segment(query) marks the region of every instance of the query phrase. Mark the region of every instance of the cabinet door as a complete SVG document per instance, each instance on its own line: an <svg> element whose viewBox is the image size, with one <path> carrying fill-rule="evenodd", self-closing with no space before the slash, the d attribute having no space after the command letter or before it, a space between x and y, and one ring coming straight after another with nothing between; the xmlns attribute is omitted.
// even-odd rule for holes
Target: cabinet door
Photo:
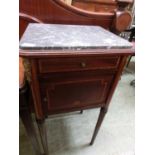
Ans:
<svg viewBox="0 0 155 155"><path fill-rule="evenodd" d="M112 81L113 77L112 75L107 75L103 76L102 74L102 77L90 78L92 77L86 78L77 78L77 77L69 79L50 80L50 79L44 81L41 85L42 102L44 106L48 112L49 113L55 112L55 113L63 111L79 110L85 108L89 108L101 106L104 106L106 97Z"/></svg>

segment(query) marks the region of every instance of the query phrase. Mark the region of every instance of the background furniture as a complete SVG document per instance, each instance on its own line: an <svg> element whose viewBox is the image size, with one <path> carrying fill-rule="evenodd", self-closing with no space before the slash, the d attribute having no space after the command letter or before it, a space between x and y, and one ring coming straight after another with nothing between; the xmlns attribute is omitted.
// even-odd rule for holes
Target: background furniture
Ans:
<svg viewBox="0 0 155 155"><path fill-rule="evenodd" d="M30 24L28 28L25 32L20 42L20 56L24 58L24 64L26 71L26 77L29 82L32 91L34 102L35 114L45 154L48 154L47 140L45 124L44 125L45 120L49 115L75 111L92 108L100 107L101 109L94 133L90 144L93 144L108 108L111 99L125 64L127 56L133 54L132 45L125 40L101 28L102 27L90 26L52 25L45 24Z"/></svg>
<svg viewBox="0 0 155 155"><path fill-rule="evenodd" d="M130 34L128 40L133 43L133 47L135 50L135 26L130 27L132 28L126 30L125 32L130 32ZM131 58L133 57L131 56L130 56L127 62L126 68L127 66L128 68Z"/></svg>
<svg viewBox="0 0 155 155"><path fill-rule="evenodd" d="M112 11L117 10L121 7L119 6L123 6L123 8L124 8L129 5L130 8L131 4L132 6L133 0L122 0L124 1L120 0L62 0L60 1L64 1L66 4L71 5L78 8L89 11L96 12L104 13L107 12L114 12Z"/></svg>
<svg viewBox="0 0 155 155"><path fill-rule="evenodd" d="M120 36L130 41L131 43L132 41L132 46L134 47L132 47L135 52L135 26L133 25L129 28L131 29L128 29L121 33ZM130 55L132 56L129 56L126 64L126 68L128 68L129 65L131 60L134 55ZM130 85L135 86L135 80L132 80L130 83Z"/></svg>
<svg viewBox="0 0 155 155"><path fill-rule="evenodd" d="M132 42L134 50L135 50L135 26L132 27L128 30L126 30L131 32L129 39L130 42ZM128 67L130 62L133 55L131 55L128 60L127 63L126 67ZM130 84L131 85L135 87L135 79L131 81Z"/></svg>
<svg viewBox="0 0 155 155"><path fill-rule="evenodd" d="M71 5L68 5L64 2L60 0L20 0L19 5L19 14L20 34L19 36L21 37L26 28L29 22L30 23L45 23L66 24L74 24L79 25L77 24L84 25L99 25L107 29L116 33L124 31L130 24L132 18L130 14L125 8L133 2L130 0L117 0L117 3L118 9L111 12L101 12L103 13L90 12L86 10L79 9Z"/></svg>

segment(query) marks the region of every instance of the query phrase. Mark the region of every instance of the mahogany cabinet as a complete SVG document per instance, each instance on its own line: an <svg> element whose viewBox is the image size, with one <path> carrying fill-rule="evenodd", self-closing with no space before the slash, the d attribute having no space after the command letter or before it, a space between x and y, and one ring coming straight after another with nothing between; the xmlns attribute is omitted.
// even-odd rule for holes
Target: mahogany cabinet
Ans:
<svg viewBox="0 0 155 155"><path fill-rule="evenodd" d="M98 26L92 26L48 24L29 24L25 32L20 41L20 51L19 55L23 58L23 62L25 69L26 77L29 82L33 96L35 112L35 114L38 124L43 146L45 153L48 154L46 131L44 122L45 118L49 115L92 108L101 108L97 124L90 144L93 144L104 117L117 84L119 80L126 61L126 57L133 54L132 45L127 41L102 28Z"/></svg>

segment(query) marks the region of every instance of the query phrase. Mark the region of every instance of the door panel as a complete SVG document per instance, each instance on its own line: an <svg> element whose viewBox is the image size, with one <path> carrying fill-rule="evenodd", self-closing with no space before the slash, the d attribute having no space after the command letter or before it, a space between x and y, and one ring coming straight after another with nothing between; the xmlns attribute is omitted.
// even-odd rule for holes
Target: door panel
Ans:
<svg viewBox="0 0 155 155"><path fill-rule="evenodd" d="M113 77L112 75L106 75L108 76L104 76L97 78L90 78L89 76L89 79L83 78L72 78L72 80L66 81L68 80L63 81L63 79L55 82L52 80L46 80L48 81L41 84L42 98L43 104L45 104L48 112L59 111L68 109L85 107L101 105L101 104L105 104L105 99L112 81Z"/></svg>

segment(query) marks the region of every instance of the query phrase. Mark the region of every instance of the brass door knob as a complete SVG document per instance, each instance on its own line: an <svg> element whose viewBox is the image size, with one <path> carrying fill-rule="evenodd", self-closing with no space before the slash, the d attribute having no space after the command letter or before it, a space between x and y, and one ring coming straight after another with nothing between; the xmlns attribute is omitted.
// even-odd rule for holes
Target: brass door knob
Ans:
<svg viewBox="0 0 155 155"><path fill-rule="evenodd" d="M44 102L47 102L47 98L45 96L43 99Z"/></svg>
<svg viewBox="0 0 155 155"><path fill-rule="evenodd" d="M81 62L81 67L85 68L86 67L86 63L85 62Z"/></svg>

